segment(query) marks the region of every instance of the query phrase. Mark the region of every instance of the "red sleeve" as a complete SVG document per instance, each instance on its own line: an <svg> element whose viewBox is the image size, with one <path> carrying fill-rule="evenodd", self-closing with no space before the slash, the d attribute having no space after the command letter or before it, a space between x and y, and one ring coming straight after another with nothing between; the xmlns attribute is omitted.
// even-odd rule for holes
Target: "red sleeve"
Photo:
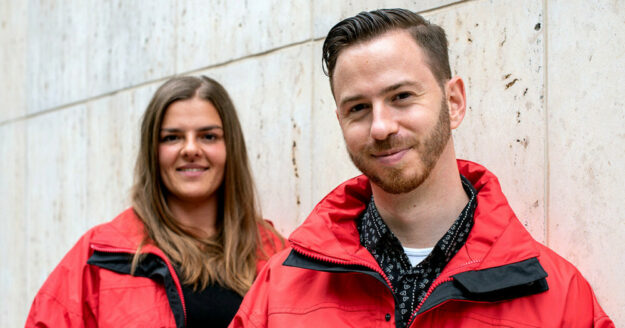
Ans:
<svg viewBox="0 0 625 328"><path fill-rule="evenodd" d="M271 258L260 272L257 277L254 283L244 298L240 307L229 327L230 328L242 328L246 327L261 328L267 327L268 311L268 304L273 282L271 279L272 267L277 265L280 266L283 261L285 256L288 255L288 250Z"/></svg>
<svg viewBox="0 0 625 328"><path fill-rule="evenodd" d="M273 223L268 220L264 220L264 222L258 226L261 242L257 252L256 272L260 273L262 269L265 265L271 256L277 253L286 248L286 242L284 238L273 228Z"/></svg>
<svg viewBox="0 0 625 328"><path fill-rule="evenodd" d="M563 327L590 327L613 328L616 326L603 310L599 304L589 283L582 277L581 273L576 272L570 280L565 306L566 312L563 317Z"/></svg>
<svg viewBox="0 0 625 328"><path fill-rule="evenodd" d="M94 283L90 265L85 264L90 254L88 238L84 235L72 248L48 277L34 299L24 327L96 327L95 313L97 313L97 305L93 296Z"/></svg>

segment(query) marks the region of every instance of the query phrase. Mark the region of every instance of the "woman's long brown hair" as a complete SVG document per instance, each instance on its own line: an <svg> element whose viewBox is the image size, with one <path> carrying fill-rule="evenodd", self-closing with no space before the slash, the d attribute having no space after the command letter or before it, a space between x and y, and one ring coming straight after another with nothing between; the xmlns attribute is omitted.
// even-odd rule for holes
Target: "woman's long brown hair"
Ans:
<svg viewBox="0 0 625 328"><path fill-rule="evenodd" d="M181 280L184 284L192 285L197 289L204 289L208 284L215 283L232 289L242 296L246 293L255 277L257 248L259 243L258 225L267 225L261 217L256 202L253 180L249 165L245 142L235 108L225 89L216 81L204 76L199 77L175 77L164 83L155 93L143 116L141 128L141 141L135 169L135 182L132 192L133 208L145 225L146 237L137 250L132 263L133 273L141 259L141 247L147 243L153 243L163 251L178 267ZM189 227L181 225L174 217L167 204L167 190L161 179L158 158L158 149L161 124L165 113L170 104L179 100L190 99L196 97L209 101L215 106L222 121L227 155L223 182L218 190L219 202L218 217L215 235L209 238L203 236Z"/></svg>

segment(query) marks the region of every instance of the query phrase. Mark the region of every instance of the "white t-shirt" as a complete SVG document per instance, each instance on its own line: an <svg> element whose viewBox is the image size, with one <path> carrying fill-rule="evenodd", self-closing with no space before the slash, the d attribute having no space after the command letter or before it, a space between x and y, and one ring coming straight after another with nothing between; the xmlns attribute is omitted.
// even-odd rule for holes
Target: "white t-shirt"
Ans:
<svg viewBox="0 0 625 328"><path fill-rule="evenodd" d="M433 247L427 248L411 248L403 247L405 252L409 259L413 267L420 263L423 260L430 254L433 249Z"/></svg>

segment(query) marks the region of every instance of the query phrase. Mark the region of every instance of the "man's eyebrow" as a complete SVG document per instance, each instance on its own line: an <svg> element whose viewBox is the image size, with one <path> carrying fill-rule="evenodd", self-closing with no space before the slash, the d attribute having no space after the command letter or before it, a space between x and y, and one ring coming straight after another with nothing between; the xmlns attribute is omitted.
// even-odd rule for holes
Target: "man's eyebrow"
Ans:
<svg viewBox="0 0 625 328"><path fill-rule="evenodd" d="M387 87L383 89L379 94L383 94L388 92L393 91L405 86L411 86L415 87L419 89L422 89L422 85L418 82L409 80L405 80Z"/></svg>
<svg viewBox="0 0 625 328"><path fill-rule="evenodd" d="M201 127L196 130L197 131L202 132L218 129L224 130L223 129L221 126L217 125L208 125L210 126ZM184 131L182 129L174 128L161 128L160 130L161 132L178 133L179 133Z"/></svg>
<svg viewBox="0 0 625 328"><path fill-rule="evenodd" d="M405 80L386 87L380 91L379 96L384 94L398 89L405 86L413 86L421 91L423 85L418 82L410 80ZM363 95L358 94L351 96L345 98L340 101L339 107L343 106L344 104L364 98Z"/></svg>
<svg viewBox="0 0 625 328"><path fill-rule="evenodd" d="M353 95L355 96L350 96L345 98L340 101L339 107L341 107L345 105L347 103L359 100L360 99L364 98L364 96L360 95Z"/></svg>

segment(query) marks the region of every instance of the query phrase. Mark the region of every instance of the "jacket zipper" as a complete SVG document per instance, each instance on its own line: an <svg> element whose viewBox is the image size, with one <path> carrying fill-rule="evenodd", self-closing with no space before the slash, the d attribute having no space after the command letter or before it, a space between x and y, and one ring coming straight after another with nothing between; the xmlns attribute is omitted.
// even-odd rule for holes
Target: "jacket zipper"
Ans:
<svg viewBox="0 0 625 328"><path fill-rule="evenodd" d="M131 249L118 248L110 247L102 247L91 244L90 246L91 248L100 252L111 253L123 253L127 254L132 255L134 254L135 250ZM182 305L184 318L185 320L184 325L187 326L187 317L186 306L181 287L179 280L176 285ZM167 259L163 259L160 255L149 252L154 255L155 255L164 260L167 266L169 271L172 276L177 276L173 267Z"/></svg>
<svg viewBox="0 0 625 328"><path fill-rule="evenodd" d="M406 327L410 327L415 319L418 312L425 302L429 296L430 296L434 289L444 283L448 282L453 281L453 277L447 277L447 278L440 280L434 284L431 285L427 292L425 296L414 311L413 312L410 318Z"/></svg>
<svg viewBox="0 0 625 328"><path fill-rule="evenodd" d="M392 293L394 296L395 291L393 286L388 278L380 268L370 265L364 262L362 263L352 263L347 261L339 260L330 257L324 256L319 255L305 250L298 245L292 244L293 249L297 252L305 256L316 260L321 261L342 265L357 265L365 267L381 275L386 282Z"/></svg>

